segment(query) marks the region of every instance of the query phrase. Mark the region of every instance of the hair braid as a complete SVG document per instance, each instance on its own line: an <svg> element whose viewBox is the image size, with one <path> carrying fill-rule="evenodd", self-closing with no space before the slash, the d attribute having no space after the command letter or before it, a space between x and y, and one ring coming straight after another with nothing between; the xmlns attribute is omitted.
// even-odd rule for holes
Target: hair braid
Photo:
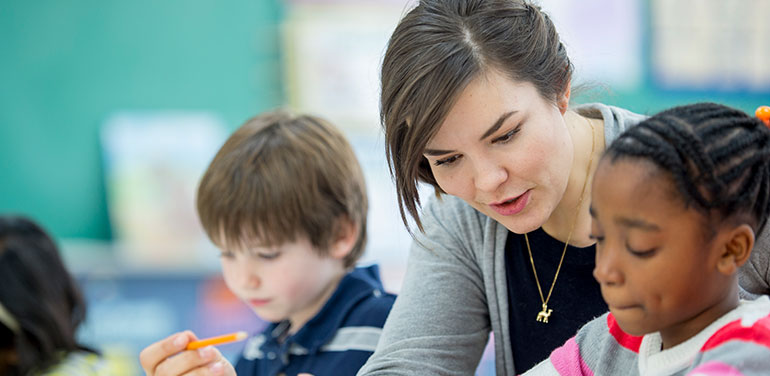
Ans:
<svg viewBox="0 0 770 376"><path fill-rule="evenodd" d="M734 217L748 218L757 231L765 225L770 207L770 130L758 120L737 109L713 103L699 103L674 108L664 111L646 120L622 134L607 150L605 155L614 161L621 157L647 159L671 174L679 192L686 205L692 205L710 215L715 212L722 219Z"/></svg>

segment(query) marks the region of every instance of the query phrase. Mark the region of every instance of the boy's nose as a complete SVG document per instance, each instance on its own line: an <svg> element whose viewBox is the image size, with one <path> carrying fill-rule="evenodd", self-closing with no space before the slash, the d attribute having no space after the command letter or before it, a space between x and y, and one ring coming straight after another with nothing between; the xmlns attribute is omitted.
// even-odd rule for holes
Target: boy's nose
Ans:
<svg viewBox="0 0 770 376"><path fill-rule="evenodd" d="M236 283L242 288L251 290L259 288L261 285L261 279L256 271L257 265L251 262L245 262L238 265L234 271L234 275Z"/></svg>
<svg viewBox="0 0 770 376"><path fill-rule="evenodd" d="M261 285L261 280L256 274L247 272L246 277L244 283L246 288L251 289L256 289L260 287Z"/></svg>

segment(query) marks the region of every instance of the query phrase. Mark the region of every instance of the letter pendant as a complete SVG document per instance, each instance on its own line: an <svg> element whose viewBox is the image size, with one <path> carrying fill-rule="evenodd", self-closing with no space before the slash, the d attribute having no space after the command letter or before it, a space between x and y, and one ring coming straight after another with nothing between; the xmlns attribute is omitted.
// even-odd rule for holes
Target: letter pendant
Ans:
<svg viewBox="0 0 770 376"><path fill-rule="evenodd" d="M547 304L543 303L542 306L542 311L539 312L537 316L537 321L539 322L548 323L548 320L553 310L552 309L548 309Z"/></svg>

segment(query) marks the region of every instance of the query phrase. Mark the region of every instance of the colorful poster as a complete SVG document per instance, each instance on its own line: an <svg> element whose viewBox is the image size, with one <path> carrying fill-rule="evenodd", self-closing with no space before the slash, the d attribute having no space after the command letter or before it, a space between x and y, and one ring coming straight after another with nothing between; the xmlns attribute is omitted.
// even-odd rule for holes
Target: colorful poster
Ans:
<svg viewBox="0 0 770 376"><path fill-rule="evenodd" d="M201 268L218 269L215 250L202 231L195 210L195 192L199 179L227 135L221 120L213 114L188 112L121 112L108 118L102 130L101 137L105 163L106 191L117 256L131 265L146 267Z"/></svg>

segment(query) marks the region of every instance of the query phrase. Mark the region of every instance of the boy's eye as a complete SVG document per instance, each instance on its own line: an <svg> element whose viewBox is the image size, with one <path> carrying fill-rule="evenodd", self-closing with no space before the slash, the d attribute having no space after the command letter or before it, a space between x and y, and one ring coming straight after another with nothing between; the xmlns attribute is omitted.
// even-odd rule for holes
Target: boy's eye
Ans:
<svg viewBox="0 0 770 376"><path fill-rule="evenodd" d="M462 155L455 155L442 159L436 160L434 163L435 166L438 166L446 164L451 164L458 160L461 156Z"/></svg>
<svg viewBox="0 0 770 376"><path fill-rule="evenodd" d="M257 253L257 255L258 257L266 260L270 260L275 259L279 256L280 256L280 252L274 252L270 253Z"/></svg>
<svg viewBox="0 0 770 376"><path fill-rule="evenodd" d="M505 143L511 140L514 135L520 131L521 126L518 126L503 135L496 138L492 140L492 143Z"/></svg>
<svg viewBox="0 0 770 376"><path fill-rule="evenodd" d="M231 259L235 257L235 254L232 252L226 252L222 251L224 252L220 252L220 258L222 258Z"/></svg>

